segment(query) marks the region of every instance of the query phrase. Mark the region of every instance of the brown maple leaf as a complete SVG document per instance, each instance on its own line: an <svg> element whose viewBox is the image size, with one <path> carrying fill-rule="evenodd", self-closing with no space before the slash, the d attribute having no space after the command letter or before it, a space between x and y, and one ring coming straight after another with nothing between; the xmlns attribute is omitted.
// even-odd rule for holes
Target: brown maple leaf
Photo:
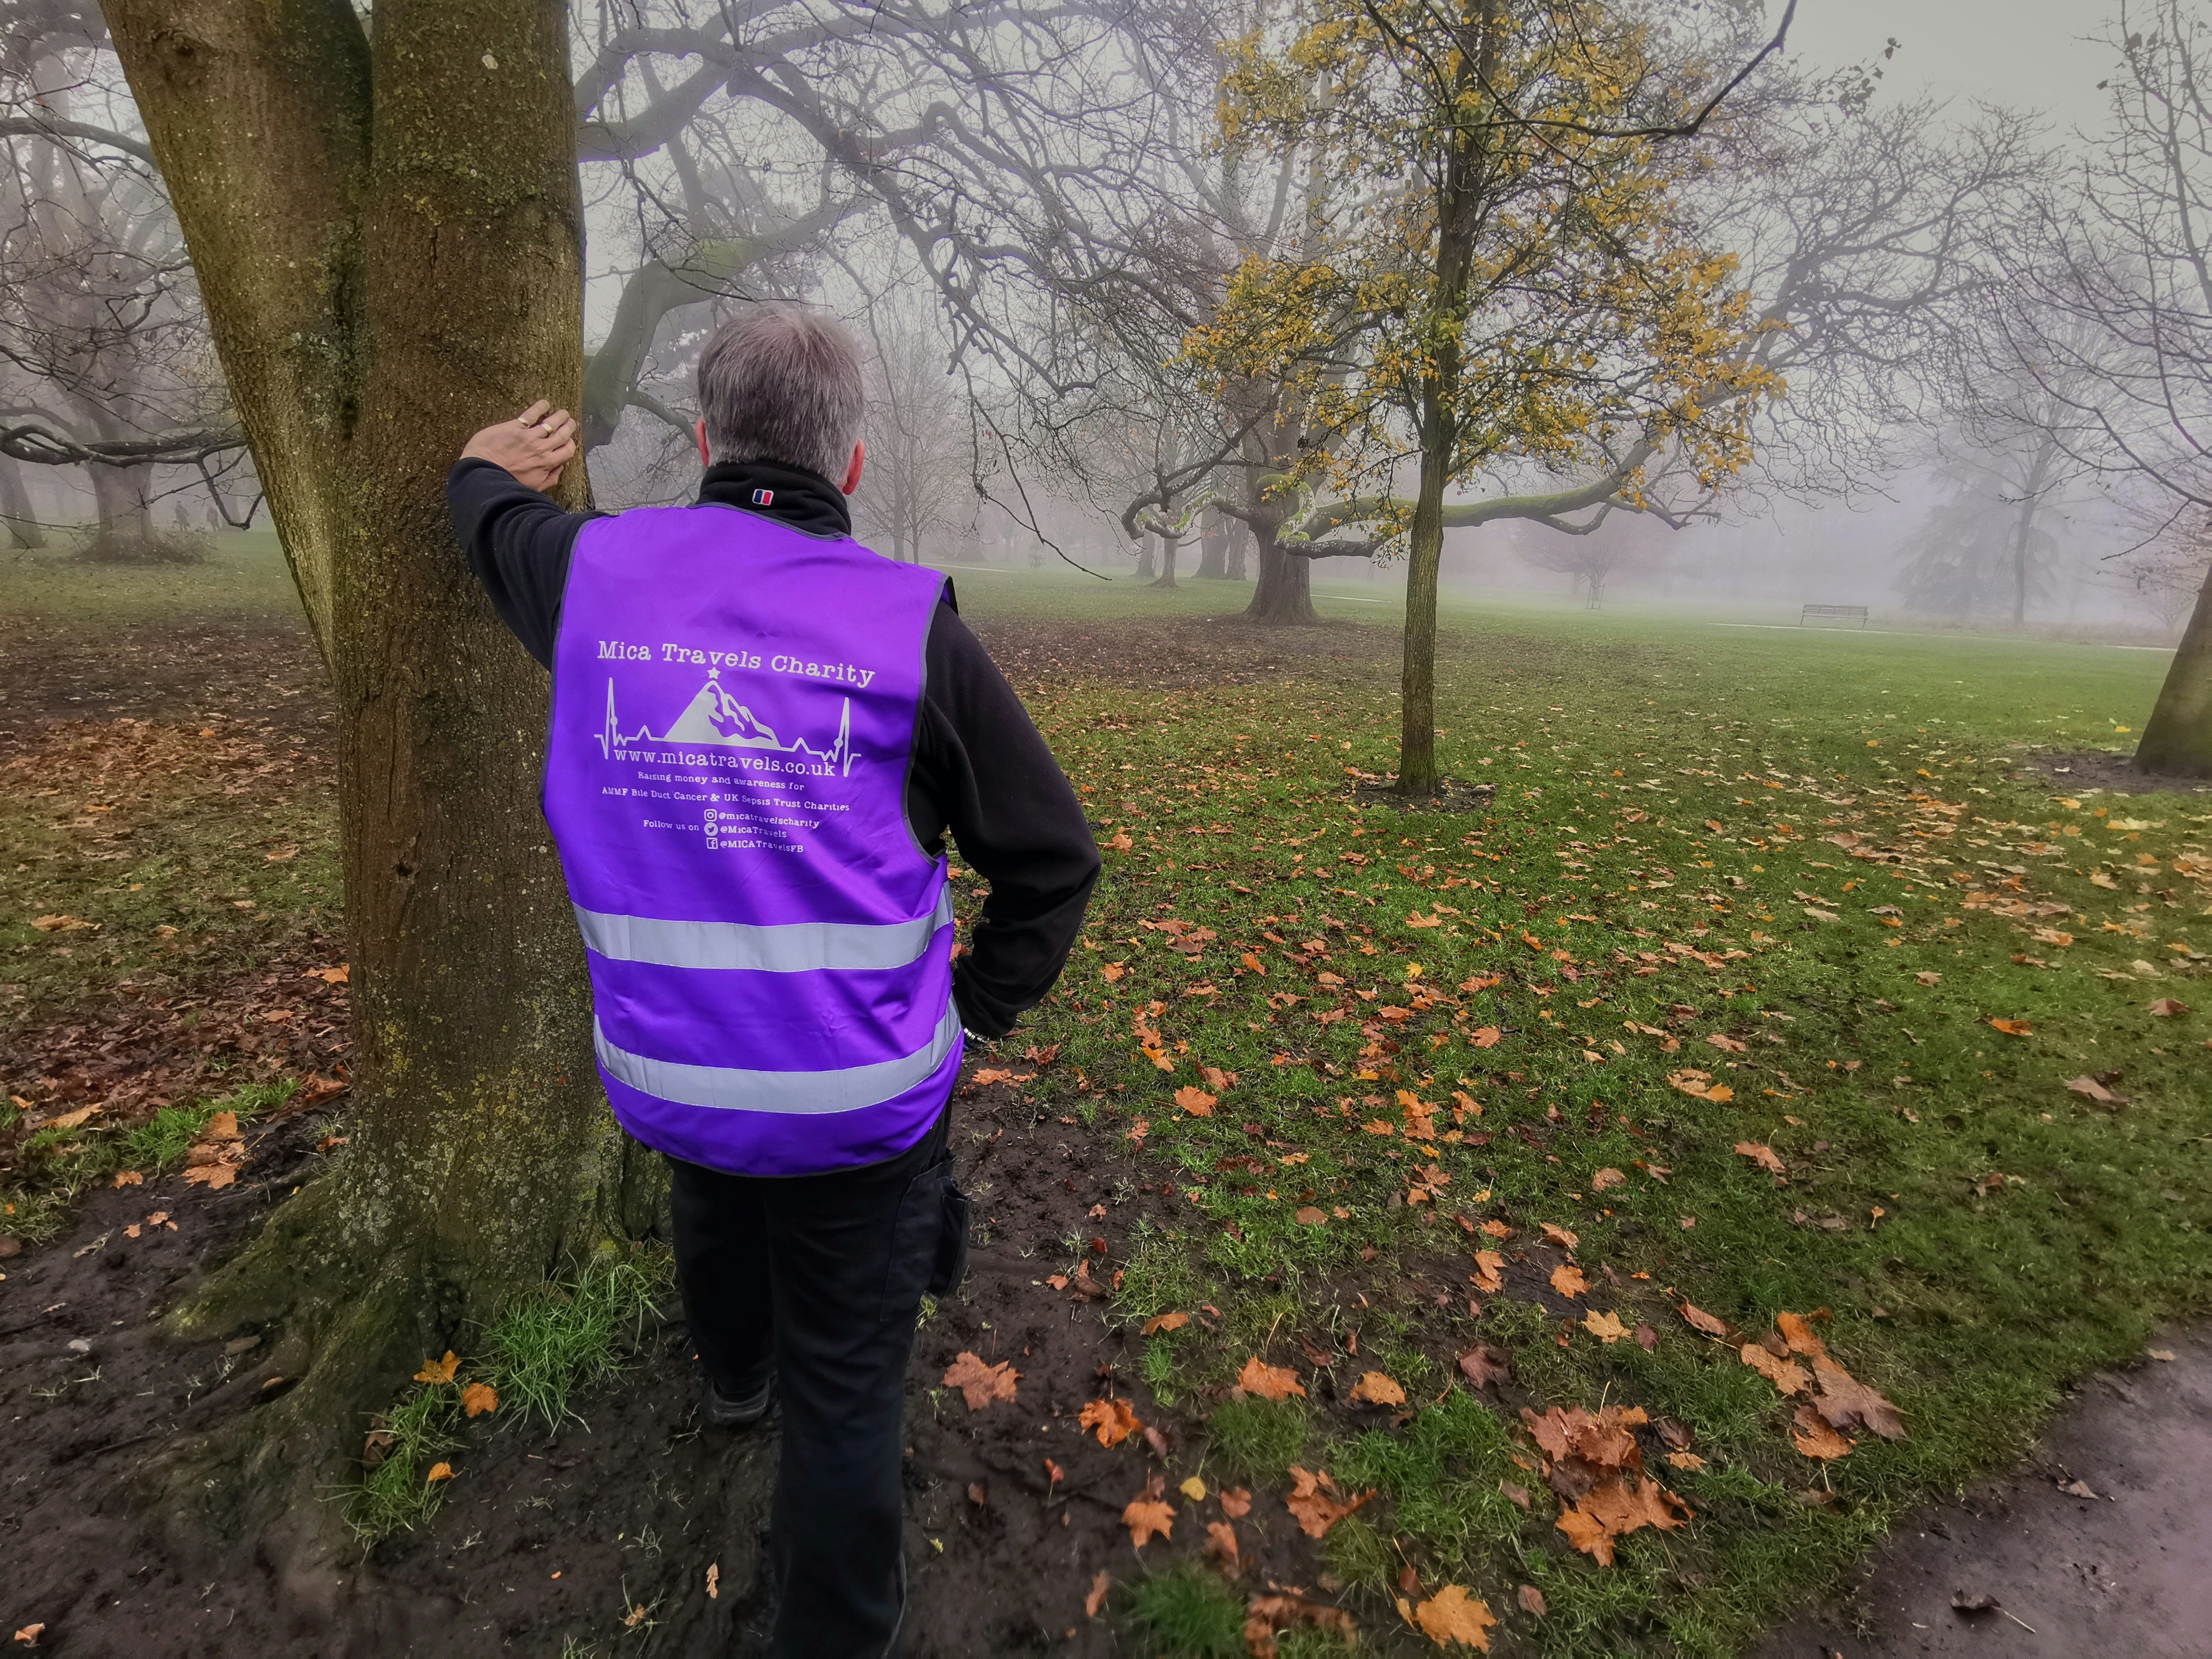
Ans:
<svg viewBox="0 0 2212 1659"><path fill-rule="evenodd" d="M1609 1480L1590 1491L1576 1505L1564 1511L1556 1524L1577 1550L1591 1555L1601 1566L1614 1565L1613 1540L1649 1526L1668 1531L1681 1527L1691 1512L1686 1504L1653 1481L1624 1478Z"/></svg>
<svg viewBox="0 0 2212 1659"><path fill-rule="evenodd" d="M1123 1522L1129 1529L1134 1546L1140 1548L1155 1535L1170 1537L1175 1517L1172 1505L1163 1499L1141 1494L1126 1506L1121 1517Z"/></svg>
<svg viewBox="0 0 2212 1659"><path fill-rule="evenodd" d="M1808 1358L1817 1364L1828 1357L1824 1344L1804 1317L1790 1311L1781 1311L1776 1315L1777 1328L1791 1353Z"/></svg>
<svg viewBox="0 0 2212 1659"><path fill-rule="evenodd" d="M1805 1368L1793 1361L1777 1356L1758 1343L1745 1343L1739 1351L1742 1362L1766 1376L1784 1396L1793 1395L1805 1389L1811 1380Z"/></svg>
<svg viewBox="0 0 2212 1659"><path fill-rule="evenodd" d="M1705 1336L1728 1336L1728 1322L1723 1318L1715 1318L1704 1309L1690 1303L1681 1304L1681 1316L1690 1322L1690 1328L1697 1332L1705 1332Z"/></svg>
<svg viewBox="0 0 2212 1659"><path fill-rule="evenodd" d="M1504 1290L1501 1275L1504 1258L1500 1251L1484 1249L1474 1253L1477 1273L1471 1277L1478 1287L1486 1292L1495 1294Z"/></svg>
<svg viewBox="0 0 2212 1659"><path fill-rule="evenodd" d="M1350 1392L1350 1399L1358 1402L1375 1405L1395 1406L1405 1404L1407 1397L1403 1388L1392 1378L1380 1371L1370 1370L1364 1373Z"/></svg>
<svg viewBox="0 0 2212 1659"><path fill-rule="evenodd" d="M1487 1632L1498 1623L1483 1600L1471 1596L1468 1591L1455 1584L1445 1584L1433 1596L1412 1607L1412 1620L1439 1646L1458 1642L1480 1653L1491 1650Z"/></svg>
<svg viewBox="0 0 2212 1659"><path fill-rule="evenodd" d="M1247 1488L1237 1487L1222 1490L1218 1495L1220 1506L1224 1514L1231 1518L1242 1518L1249 1513L1252 1499L1250 1492Z"/></svg>
<svg viewBox="0 0 2212 1659"><path fill-rule="evenodd" d="M1088 1402L1079 1414L1079 1422L1082 1427L1095 1431L1099 1444L1109 1448L1116 1445L1142 1426L1126 1400L1111 1401L1099 1400Z"/></svg>
<svg viewBox="0 0 2212 1659"><path fill-rule="evenodd" d="M1142 1334L1148 1337L1160 1332L1173 1332L1189 1323L1189 1315L1178 1311L1155 1316L1146 1320L1142 1328Z"/></svg>
<svg viewBox="0 0 2212 1659"><path fill-rule="evenodd" d="M1814 1373L1815 1390L1811 1402L1823 1418L1838 1431L1859 1427L1893 1441L1908 1437L1897 1408L1877 1391L1860 1382L1831 1360L1816 1364Z"/></svg>
<svg viewBox="0 0 2212 1659"><path fill-rule="evenodd" d="M1458 1367L1474 1389L1481 1390L1510 1380L1511 1374L1510 1356L1503 1350L1484 1343L1457 1358Z"/></svg>
<svg viewBox="0 0 2212 1659"><path fill-rule="evenodd" d="M1306 1392L1291 1368L1268 1366L1255 1356L1248 1359L1238 1376L1237 1384L1247 1395L1278 1401L1294 1395L1304 1398Z"/></svg>
<svg viewBox="0 0 2212 1659"><path fill-rule="evenodd" d="M1568 1250L1573 1250L1578 1244L1578 1235L1563 1226L1550 1222L1541 1223L1541 1231L1547 1239Z"/></svg>
<svg viewBox="0 0 2212 1659"><path fill-rule="evenodd" d="M1323 1538L1336 1522L1370 1501L1376 1494L1372 1489L1355 1498L1347 1498L1327 1472L1313 1473L1294 1465L1288 1470L1293 1480L1293 1492L1286 1500L1286 1507L1307 1535L1317 1539Z"/></svg>
<svg viewBox="0 0 2212 1659"><path fill-rule="evenodd" d="M1553 1270L1549 1281L1553 1289L1562 1297L1571 1298L1582 1296L1588 1290L1587 1283L1580 1268L1568 1264L1562 1264Z"/></svg>
<svg viewBox="0 0 2212 1659"><path fill-rule="evenodd" d="M1825 1461L1840 1458L1852 1450L1851 1443L1841 1437L1810 1403L1798 1407L1792 1419L1796 1426L1791 1438L1796 1449L1805 1456Z"/></svg>
<svg viewBox="0 0 2212 1659"><path fill-rule="evenodd" d="M970 1412L979 1411L996 1401L1014 1401L1017 1395L1017 1382L1021 1374L1012 1369L1010 1361L991 1365L972 1352L963 1351L943 1375L943 1385L960 1389Z"/></svg>
<svg viewBox="0 0 2212 1659"><path fill-rule="evenodd" d="M1207 1540L1203 1552L1227 1575L1233 1577L1241 1571L1241 1552L1233 1526L1226 1521L1217 1521L1206 1524Z"/></svg>
<svg viewBox="0 0 2212 1659"><path fill-rule="evenodd" d="M1086 1618L1094 1620L1103 1605L1112 1583L1110 1573L1102 1571L1095 1575L1084 1603Z"/></svg>
<svg viewBox="0 0 2212 1659"><path fill-rule="evenodd" d="M1609 1345L1627 1336L1629 1333L1616 1312L1601 1312L1592 1310L1587 1311L1583 1325L1604 1345Z"/></svg>
<svg viewBox="0 0 2212 1659"><path fill-rule="evenodd" d="M1737 1154L1748 1159L1759 1167L1776 1175L1787 1174L1786 1167L1770 1146L1747 1141L1737 1143L1734 1149Z"/></svg>

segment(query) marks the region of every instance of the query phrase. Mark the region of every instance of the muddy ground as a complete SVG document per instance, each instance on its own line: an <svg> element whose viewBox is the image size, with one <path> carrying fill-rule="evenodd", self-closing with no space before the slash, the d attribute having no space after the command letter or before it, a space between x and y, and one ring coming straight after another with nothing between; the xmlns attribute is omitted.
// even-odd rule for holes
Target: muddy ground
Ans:
<svg viewBox="0 0 2212 1659"><path fill-rule="evenodd" d="M1966 1656L2026 1659L2072 1659L2098 1652L2134 1659L2200 1659L2212 1646L2212 1332L2163 1332L2145 1363L2124 1373L2101 1372L2085 1381L2027 1467L1976 1489L1964 1503L1915 1517L1865 1566L1848 1598L1775 1634L1759 1650L1759 1659L1940 1659Z"/></svg>
<svg viewBox="0 0 2212 1659"><path fill-rule="evenodd" d="M177 1346L155 1325L197 1274L233 1253L265 1212L320 1167L347 1106L343 1096L253 1127L246 1179L217 1194L169 1176L95 1194L58 1238L0 1262L0 1626L38 1632L21 1650L106 1656L688 1654L753 1650L766 1609L753 1579L776 1449L774 1429L738 1437L702 1431L685 1334L674 1307L646 1331L620 1383L580 1402L584 1420L550 1435L495 1419L472 1431L439 1515L330 1581L282 1583L264 1555L157 1536L133 1504L137 1480L174 1438L253 1411L287 1386L260 1358L276 1345ZM1126 1585L1168 1549L1134 1553L1120 1514L1162 1460L1139 1437L1104 1449L1073 1421L1085 1401L1120 1395L1158 1429L1180 1479L1211 1401L1161 1409L1137 1377L1138 1333L1045 1279L1066 1267L1071 1237L1108 1279L1143 1218L1177 1226L1177 1195L1057 1111L996 1085L957 1101L955 1143L980 1224L969 1282L920 1331L908 1400L912 1657L1129 1651L1115 1620L1084 1610L1096 1573ZM2142 1654L2203 1653L2212 1545L2198 1498L2212 1472L2212 1341L2175 1338L2176 1360L2088 1383L2033 1467L1901 1532L1853 1598L1772 1638L1768 1655L2074 1654L2098 1643ZM196 623L136 630L118 651L13 629L0 685L0 752L62 719L240 720L325 738L331 727L318 668L298 629ZM194 1089L207 1056L254 1033L255 1058L336 1076L343 1060L343 988L319 992L313 1018L271 1033L258 1001L300 977L296 964L208 993L224 1017L185 1024L180 1009L105 1002L10 1036L8 1065L75 1079L88 1097L159 1073L163 1096ZM1388 633L1365 625L1283 631L1191 620L1132 628L1000 622L982 630L1017 683L1073 672L1152 685L1255 683L1287 665L1352 676L1388 671ZM1320 1563L1270 1492L1239 1522L1247 1586L1320 1583ZM1020 1370L1018 1400L973 1413L937 1380L963 1351ZM1357 1421L1330 1376L1357 1372L1320 1327L1285 1335L1284 1356L1301 1352L1320 1413ZM1413 1274L1386 1291L1433 1327L1434 1346L1472 1345L1477 1328ZM1516 1297L1549 1303L1535 1255L1512 1268ZM1972 1616L1950 1608L1957 1590L2002 1604ZM2061 1492L2059 1477L2086 1481L2096 1499ZM1346 1303L1384 1286L1336 1287Z"/></svg>

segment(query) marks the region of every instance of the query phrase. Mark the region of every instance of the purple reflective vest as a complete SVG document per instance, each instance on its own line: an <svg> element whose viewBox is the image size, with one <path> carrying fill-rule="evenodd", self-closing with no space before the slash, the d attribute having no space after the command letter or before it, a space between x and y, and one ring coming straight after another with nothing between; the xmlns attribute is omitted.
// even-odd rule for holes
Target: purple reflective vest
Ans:
<svg viewBox="0 0 2212 1659"><path fill-rule="evenodd" d="M544 803L588 952L599 1066L617 1119L641 1142L692 1162L744 1175L801 1175L877 1162L907 1150L929 1128L947 1100L962 1058L962 1030L951 1000L953 930L946 862L918 844L905 817L905 783L942 575L884 559L848 538L822 538L738 509L703 506L634 510L586 523L575 539L556 640Z"/></svg>

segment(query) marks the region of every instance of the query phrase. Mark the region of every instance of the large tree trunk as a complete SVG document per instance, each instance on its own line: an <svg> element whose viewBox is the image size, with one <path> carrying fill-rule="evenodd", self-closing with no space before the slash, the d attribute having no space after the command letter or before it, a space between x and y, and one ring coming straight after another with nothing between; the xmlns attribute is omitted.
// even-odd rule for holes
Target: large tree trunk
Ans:
<svg viewBox="0 0 2212 1659"><path fill-rule="evenodd" d="M543 395L574 408L580 387L581 220L562 0L378 0L373 48L348 0L109 0L105 10L185 236L219 352L337 698L342 834L355 1015L353 1144L337 1170L277 1210L261 1236L173 1316L173 1330L193 1341L273 1323L276 1364L301 1382L223 1441L170 1461L167 1482L217 1538L268 1525L263 1545L279 1557L325 1560L341 1543L322 1489L352 1478L362 1411L388 1401L423 1353L469 1344L468 1328L582 1238L604 1168L621 1157L592 1068L583 959L537 800L546 684L478 593L452 542L442 477L468 432Z"/></svg>
<svg viewBox="0 0 2212 1659"><path fill-rule="evenodd" d="M1177 587L1176 568L1181 538L1177 534L1164 534L1160 539L1161 553L1160 573L1152 584L1154 587L1172 588Z"/></svg>
<svg viewBox="0 0 2212 1659"><path fill-rule="evenodd" d="M1227 526L1231 520L1214 508L1206 508L1200 520L1200 562L1194 574L1198 580L1225 579L1229 535Z"/></svg>
<svg viewBox="0 0 2212 1659"><path fill-rule="evenodd" d="M1241 581L1248 579L1247 556L1252 540L1251 527L1243 519L1227 517L1228 548L1226 577L1230 580Z"/></svg>
<svg viewBox="0 0 2212 1659"><path fill-rule="evenodd" d="M1259 575L1253 597L1243 616L1246 620L1258 623L1298 626L1318 625L1322 621L1312 605L1310 595L1311 560L1284 553L1277 545L1275 525L1264 524L1253 526L1258 553Z"/></svg>
<svg viewBox="0 0 2212 1659"><path fill-rule="evenodd" d="M88 468L94 498L98 528L102 535L136 539L144 539L151 529L149 506L152 486L152 467L94 465Z"/></svg>
<svg viewBox="0 0 2212 1659"><path fill-rule="evenodd" d="M23 550L43 549L46 544L44 528L35 515L33 506L18 464L11 459L0 457L0 519L4 519L12 546Z"/></svg>
<svg viewBox="0 0 2212 1659"><path fill-rule="evenodd" d="M1148 535L1140 539L1134 574L1137 580L1149 583L1156 578L1156 572L1152 538Z"/></svg>
<svg viewBox="0 0 2212 1659"><path fill-rule="evenodd" d="M2150 773L2212 778L2212 568L2209 568L2192 612L2134 757L2137 767Z"/></svg>

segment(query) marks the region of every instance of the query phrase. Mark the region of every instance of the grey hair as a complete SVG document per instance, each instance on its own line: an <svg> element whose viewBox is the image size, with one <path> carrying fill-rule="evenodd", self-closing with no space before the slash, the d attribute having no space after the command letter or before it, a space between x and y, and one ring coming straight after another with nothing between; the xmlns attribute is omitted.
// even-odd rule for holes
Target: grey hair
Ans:
<svg viewBox="0 0 2212 1659"><path fill-rule="evenodd" d="M860 434L866 398L860 355L851 335L833 319L795 305L766 301L749 306L715 331L702 352L697 370L698 396L710 453L715 461L774 460L809 469L840 484Z"/></svg>

